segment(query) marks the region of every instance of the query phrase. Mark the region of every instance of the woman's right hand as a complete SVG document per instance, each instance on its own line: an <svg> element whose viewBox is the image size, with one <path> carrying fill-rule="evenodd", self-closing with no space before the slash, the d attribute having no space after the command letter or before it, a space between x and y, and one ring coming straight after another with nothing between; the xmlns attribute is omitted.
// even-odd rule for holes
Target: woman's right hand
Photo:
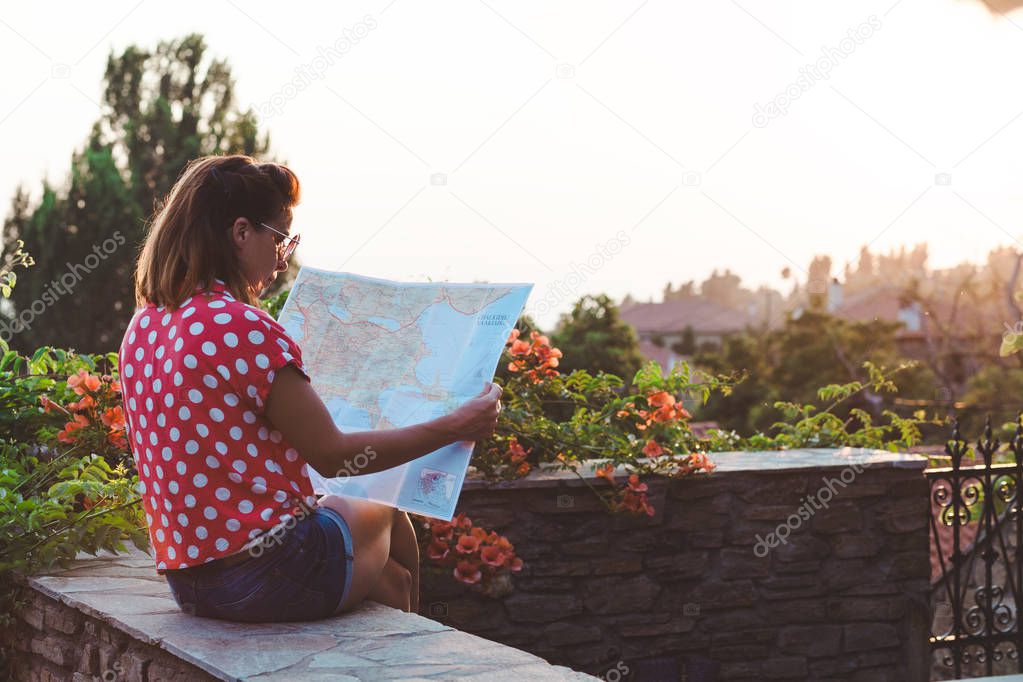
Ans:
<svg viewBox="0 0 1023 682"><path fill-rule="evenodd" d="M500 386L487 381L482 392L459 407L450 415L453 421L455 434L458 440L473 441L479 441L488 437L494 432L501 407L500 398L503 392Z"/></svg>

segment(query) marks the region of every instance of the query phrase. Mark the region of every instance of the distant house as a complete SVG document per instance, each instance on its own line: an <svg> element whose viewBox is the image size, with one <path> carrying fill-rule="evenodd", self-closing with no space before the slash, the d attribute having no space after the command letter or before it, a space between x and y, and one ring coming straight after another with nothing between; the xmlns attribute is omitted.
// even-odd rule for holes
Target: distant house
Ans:
<svg viewBox="0 0 1023 682"><path fill-rule="evenodd" d="M747 314L718 304L706 299L693 297L658 303L637 303L625 304L620 310L620 317L635 329L640 342L640 350L646 358L655 360L667 369L684 356L672 348L683 341L687 328L692 330L694 344L697 348L705 344L719 346L726 337L743 332L751 322Z"/></svg>

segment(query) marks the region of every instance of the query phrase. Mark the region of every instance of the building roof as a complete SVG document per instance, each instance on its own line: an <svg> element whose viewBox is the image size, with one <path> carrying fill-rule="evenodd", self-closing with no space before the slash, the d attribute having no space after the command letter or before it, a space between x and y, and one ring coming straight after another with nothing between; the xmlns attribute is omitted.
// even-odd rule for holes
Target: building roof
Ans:
<svg viewBox="0 0 1023 682"><path fill-rule="evenodd" d="M691 327L695 333L712 334L734 333L743 331L748 325L747 316L741 312L701 298L687 298L658 303L638 303L622 310L620 314L624 321L636 328L637 332L650 334L663 333L681 333L687 327Z"/></svg>

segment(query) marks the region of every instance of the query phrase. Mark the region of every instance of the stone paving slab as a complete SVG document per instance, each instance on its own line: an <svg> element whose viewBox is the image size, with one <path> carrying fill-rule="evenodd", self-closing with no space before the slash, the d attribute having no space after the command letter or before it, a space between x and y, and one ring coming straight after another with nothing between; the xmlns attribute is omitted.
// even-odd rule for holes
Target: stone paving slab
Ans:
<svg viewBox="0 0 1023 682"><path fill-rule="evenodd" d="M865 468L900 468L922 470L926 468L928 461L927 457L915 454L862 448L843 447L837 448L798 449L775 451L744 451L708 453L708 458L717 466L710 476L744 472L778 473L810 470L826 472L830 470L837 471L853 465ZM592 484L591 480L583 481L579 476L599 482L594 470L608 460L593 459L579 462L577 473L542 464L524 478L508 482L491 483L478 478L467 477L463 485L465 490L510 488L543 488L563 486L581 486ZM625 466L617 466L615 474L622 477L627 472Z"/></svg>
<svg viewBox="0 0 1023 682"><path fill-rule="evenodd" d="M137 550L125 555L81 556L66 569L28 578L28 585L44 594L124 632L135 639L161 649L204 670L217 678L234 682L244 680L304 682L318 680L422 680L453 679L582 680L595 678L561 666L554 666L534 655L454 629L435 621L370 602L349 614L316 622L249 624L197 618L179 610L164 579L156 573L151 558Z"/></svg>

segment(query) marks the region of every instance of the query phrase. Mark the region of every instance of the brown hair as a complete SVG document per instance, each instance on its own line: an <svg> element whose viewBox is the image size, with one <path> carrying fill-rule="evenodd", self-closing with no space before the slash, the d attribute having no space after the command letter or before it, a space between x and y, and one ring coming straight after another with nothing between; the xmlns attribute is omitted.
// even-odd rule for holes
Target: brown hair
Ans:
<svg viewBox="0 0 1023 682"><path fill-rule="evenodd" d="M300 184L294 173L285 166L273 163L260 163L246 155L200 157L189 162L166 198L157 207L140 251L135 274L135 292L138 305L149 303L174 310L201 285L208 291L214 277L223 280L228 291L237 299L255 305L257 298L242 274L228 227L239 217L246 217L256 229L264 229L258 224L290 211L300 198Z"/></svg>

